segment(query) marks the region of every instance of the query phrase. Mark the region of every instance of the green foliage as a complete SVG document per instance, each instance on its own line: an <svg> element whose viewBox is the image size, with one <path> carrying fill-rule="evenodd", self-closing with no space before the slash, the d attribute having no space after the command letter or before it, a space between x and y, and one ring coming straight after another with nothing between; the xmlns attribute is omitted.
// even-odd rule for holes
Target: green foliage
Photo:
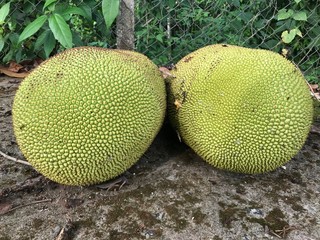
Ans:
<svg viewBox="0 0 320 240"><path fill-rule="evenodd" d="M19 37L18 42L20 43L24 40L28 38L37 32L43 25L47 20L47 16L46 15L42 15L29 24L23 31Z"/></svg>
<svg viewBox="0 0 320 240"><path fill-rule="evenodd" d="M55 0L37 1L24 1L12 0L0 8L0 42L1 58L4 63L14 60L18 62L38 56L44 59L57 52L64 49L76 46L88 45L95 46L111 46L105 43L114 44L115 41L110 28L118 13L117 8L117 3L119 7L119 0L103 1L102 6L97 9L97 1L93 0L82 1L79 5L76 1L59 1ZM91 10L95 8L94 12Z"/></svg>
<svg viewBox="0 0 320 240"><path fill-rule="evenodd" d="M135 13L136 19L135 28L136 50L146 55L159 65L177 62L181 57L205 45L217 43L226 43L255 48L266 48L280 53L284 49L289 50L288 58L298 64L310 82L318 83L320 74L319 59L320 35L320 9L318 0L287 0L281 1L273 0L269 1L261 0L185 0L181 1L171 0L135 0ZM0 9L0 58L4 64L11 60L20 61L37 57L46 58L66 48L84 45L106 47L114 47L116 42L114 21L119 11L119 0L84 0L80 1L70 0L23 1L15 0L9 0Z"/></svg>
<svg viewBox="0 0 320 240"><path fill-rule="evenodd" d="M7 3L3 5L0 10L0 22L1 26L3 24L5 19L9 13L10 7L10 3Z"/></svg>
<svg viewBox="0 0 320 240"><path fill-rule="evenodd" d="M51 14L48 20L50 30L51 30L56 40L58 40L63 47L66 48L71 48L72 46L72 34L68 24L67 24L62 16L58 13L55 13Z"/></svg>
<svg viewBox="0 0 320 240"><path fill-rule="evenodd" d="M5 40L3 37L3 33L4 31L3 26L5 22L4 22L7 17L9 13L10 7L10 3L7 3L3 5L0 9L0 52L1 52L4 46Z"/></svg>
<svg viewBox="0 0 320 240"><path fill-rule="evenodd" d="M267 24L269 19L273 17L271 9L272 4L267 1L262 0L254 1L238 1L222 0L214 1L206 0L186 1L180 2L167 0L159 4L156 0L149 1L145 0L139 0L137 4L136 14L139 21L136 26L136 30L137 48L146 54L158 64L163 64L176 61L188 53L198 48L209 44L220 43L225 43L257 47L264 43L264 47L270 49L275 47L279 40L270 38L271 34L264 29ZM167 30L170 25L170 31Z"/></svg>
<svg viewBox="0 0 320 240"><path fill-rule="evenodd" d="M292 59L302 68L309 82L315 83L319 83L319 78L320 72L319 65L319 55L313 53L319 51L320 43L320 29L319 25L320 13L319 8L316 7L316 1L309 1L295 0L289 5L279 10L276 19L276 33L281 33L281 46L284 48L290 49Z"/></svg>
<svg viewBox="0 0 320 240"><path fill-rule="evenodd" d="M103 0L102 3L102 10L107 28L108 29L110 29L111 26L117 16L119 12L119 0Z"/></svg>
<svg viewBox="0 0 320 240"><path fill-rule="evenodd" d="M319 55L313 52L319 52L320 34L319 23L320 15L317 1L278 1L252 0L247 1L241 0L191 0L181 1L167 0L163 1L149 0L136 0L136 10L137 22L135 28L137 50L147 55L157 64L162 65L177 61L183 56L205 45L217 43L226 43L255 48L262 48L272 50L280 53L284 49L290 49L288 58L299 64L310 82L317 82L320 74L319 65Z"/></svg>

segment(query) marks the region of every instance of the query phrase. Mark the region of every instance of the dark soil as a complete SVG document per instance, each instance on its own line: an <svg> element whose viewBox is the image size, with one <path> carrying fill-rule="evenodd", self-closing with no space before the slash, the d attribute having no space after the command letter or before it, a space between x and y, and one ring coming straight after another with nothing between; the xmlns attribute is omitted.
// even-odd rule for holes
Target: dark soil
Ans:
<svg viewBox="0 0 320 240"><path fill-rule="evenodd" d="M10 161L0 155L0 240L19 239L57 239L181 239L185 240L192 239L241 239L245 240L258 239L274 239L281 238L303 240L320 239L320 203L319 199L320 189L320 136L316 133L310 134L304 147L289 163L273 172L259 175L244 175L217 170L200 159L187 147L179 142L173 131L165 124L150 148L136 164L123 175L129 180L121 189L101 189L96 186L84 187L74 187L62 186L47 179L28 166ZM0 77L0 150L15 158L24 159L16 144L12 128L11 109L14 95L21 80L4 77Z"/></svg>

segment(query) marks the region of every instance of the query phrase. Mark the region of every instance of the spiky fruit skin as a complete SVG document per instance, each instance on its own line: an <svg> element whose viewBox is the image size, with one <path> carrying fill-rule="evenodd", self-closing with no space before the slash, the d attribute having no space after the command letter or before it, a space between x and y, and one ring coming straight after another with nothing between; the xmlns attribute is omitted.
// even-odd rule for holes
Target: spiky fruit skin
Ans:
<svg viewBox="0 0 320 240"><path fill-rule="evenodd" d="M68 50L57 55L44 62L39 66L22 82L15 96L13 107L13 122L15 135L19 146L22 152L35 169L50 179L59 183L67 185L88 185L102 182L117 176L133 165L147 149L160 129L164 118L166 105L166 96L164 82L158 69L147 57L135 52L120 50L112 50L90 47L81 47Z"/></svg>
<svg viewBox="0 0 320 240"><path fill-rule="evenodd" d="M182 58L171 72L176 77L169 81L168 110L171 123L181 136L182 140L204 159L215 167L231 171L254 174L273 170L287 162L298 152L304 143L308 134L312 120L312 100L305 79L297 67L279 54L264 50L251 49L229 45L212 45L200 49Z"/></svg>

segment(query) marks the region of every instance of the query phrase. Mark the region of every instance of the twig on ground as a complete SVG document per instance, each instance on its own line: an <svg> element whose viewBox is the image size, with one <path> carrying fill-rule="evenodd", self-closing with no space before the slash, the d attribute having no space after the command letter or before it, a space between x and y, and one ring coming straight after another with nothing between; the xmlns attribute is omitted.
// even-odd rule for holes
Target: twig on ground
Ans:
<svg viewBox="0 0 320 240"><path fill-rule="evenodd" d="M121 176L119 177L111 180L105 183L94 185L98 188L103 189L109 191L114 189L119 191L127 182L128 184L128 180L125 176Z"/></svg>
<svg viewBox="0 0 320 240"><path fill-rule="evenodd" d="M17 159L6 154L0 151L0 155L1 155L5 158L12 161L26 165L31 166L31 164L29 162L22 160Z"/></svg>
<svg viewBox="0 0 320 240"><path fill-rule="evenodd" d="M55 239L56 240L60 240L69 239L73 238L69 235L72 235L72 231L74 228L74 226L70 218L68 218L65 226L61 229L59 233Z"/></svg>
<svg viewBox="0 0 320 240"><path fill-rule="evenodd" d="M3 214L6 214L15 210L21 208L31 205L42 203L46 202L50 202L53 200L51 199L43 199L45 200L41 200L32 202L25 204L12 208Z"/></svg>
<svg viewBox="0 0 320 240"><path fill-rule="evenodd" d="M41 181L43 178L43 176L39 174L39 175L33 178L26 179L25 181L19 184L17 184L9 188L4 188L0 189L0 198L7 195L22 191L31 190L32 190L37 187L37 186Z"/></svg>
<svg viewBox="0 0 320 240"><path fill-rule="evenodd" d="M283 239L284 238L273 231L272 230L270 231L271 235L278 237L279 239Z"/></svg>
<svg viewBox="0 0 320 240"><path fill-rule="evenodd" d="M295 226L284 226L282 229L271 231L272 234L277 237L282 239L287 237L287 236L290 232L290 231L294 230L298 230L299 228Z"/></svg>
<svg viewBox="0 0 320 240"><path fill-rule="evenodd" d="M0 96L0 98L4 98L16 96L13 94L11 95Z"/></svg>

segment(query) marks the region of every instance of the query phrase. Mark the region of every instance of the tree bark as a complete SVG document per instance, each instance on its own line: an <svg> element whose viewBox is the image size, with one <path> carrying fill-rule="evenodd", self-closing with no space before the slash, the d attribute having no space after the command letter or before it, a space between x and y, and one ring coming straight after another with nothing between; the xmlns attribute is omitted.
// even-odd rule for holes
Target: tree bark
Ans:
<svg viewBox="0 0 320 240"><path fill-rule="evenodd" d="M119 15L117 18L117 28L116 32L117 36L117 48L120 49L133 50L134 48L134 0L120 0L120 8Z"/></svg>

